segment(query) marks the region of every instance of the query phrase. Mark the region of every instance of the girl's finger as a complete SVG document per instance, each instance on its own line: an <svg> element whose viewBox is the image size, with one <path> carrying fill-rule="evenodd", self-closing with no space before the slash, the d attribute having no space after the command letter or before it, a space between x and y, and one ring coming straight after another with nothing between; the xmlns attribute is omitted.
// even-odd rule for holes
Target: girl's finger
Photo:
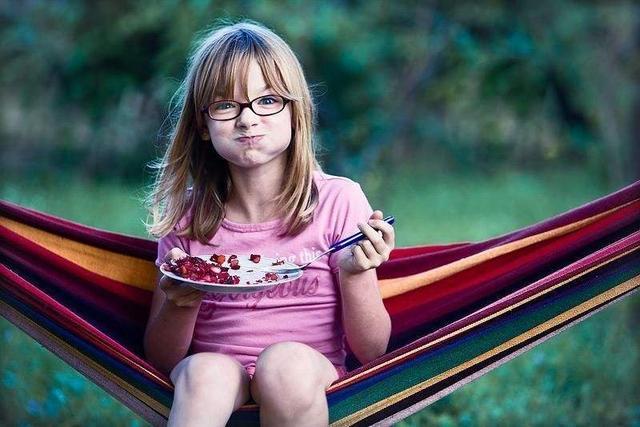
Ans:
<svg viewBox="0 0 640 427"><path fill-rule="evenodd" d="M377 219L379 220L384 218L383 216L383 212L379 210L375 210L372 214L370 218L371 219Z"/></svg>
<svg viewBox="0 0 640 427"><path fill-rule="evenodd" d="M183 305L191 305L201 300L202 298L201 292L199 291L186 295L181 298L180 299L180 304Z"/></svg>
<svg viewBox="0 0 640 427"><path fill-rule="evenodd" d="M164 292L168 299L175 299L191 293L196 290L167 277L166 280L161 279L160 284L160 289Z"/></svg>
<svg viewBox="0 0 640 427"><path fill-rule="evenodd" d="M373 229L378 230L382 233L382 238L387 245L388 245L392 250L395 244L395 231L393 226L382 220L370 220L368 223Z"/></svg>
<svg viewBox="0 0 640 427"><path fill-rule="evenodd" d="M159 285L162 290L166 292L169 291L175 291L184 289L185 290L194 289L189 287L186 283L178 281L167 276L163 276L160 280Z"/></svg>
<svg viewBox="0 0 640 427"><path fill-rule="evenodd" d="M173 247L165 256L165 262L169 262L173 259L179 259L189 255L181 249L177 247Z"/></svg>
<svg viewBox="0 0 640 427"><path fill-rule="evenodd" d="M180 289L174 289L167 293L167 299L171 300L177 305L183 305L188 304L198 299L201 292L192 288L188 289Z"/></svg>
<svg viewBox="0 0 640 427"><path fill-rule="evenodd" d="M361 268L362 270L366 270L370 268L369 261L367 257L365 255L362 248L358 245L354 245L352 249L352 253L354 257L355 264Z"/></svg>
<svg viewBox="0 0 640 427"><path fill-rule="evenodd" d="M174 289L179 287L179 285L176 281L172 279L167 276L163 276L160 280L159 285L162 290L166 292Z"/></svg>
<svg viewBox="0 0 640 427"><path fill-rule="evenodd" d="M358 243L362 246L363 250L369 261L371 268L376 268L380 266L387 259L384 253L380 253L374 248L372 243L368 240L365 240Z"/></svg>
<svg viewBox="0 0 640 427"><path fill-rule="evenodd" d="M379 232L367 224L358 224L358 227L375 249L377 253L382 254L387 250L387 244Z"/></svg>
<svg viewBox="0 0 640 427"><path fill-rule="evenodd" d="M175 289L174 294L176 297L182 298L187 297L197 292L199 292L195 289L187 286L183 287L180 287Z"/></svg>
<svg viewBox="0 0 640 427"><path fill-rule="evenodd" d="M363 252L365 255L369 260L370 261L374 263L380 258L380 255L374 247L371 241L365 239L357 243L362 248Z"/></svg>

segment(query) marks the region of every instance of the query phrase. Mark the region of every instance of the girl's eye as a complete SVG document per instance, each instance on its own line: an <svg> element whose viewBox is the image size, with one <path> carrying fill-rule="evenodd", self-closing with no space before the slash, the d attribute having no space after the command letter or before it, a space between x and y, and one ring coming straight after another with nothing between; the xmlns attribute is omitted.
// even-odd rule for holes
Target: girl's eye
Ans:
<svg viewBox="0 0 640 427"><path fill-rule="evenodd" d="M229 102L222 102L214 104L214 109L217 111L222 111L235 108L234 104Z"/></svg>
<svg viewBox="0 0 640 427"><path fill-rule="evenodd" d="M259 99L259 104L264 105L271 105L278 102L278 98L274 96L266 96Z"/></svg>

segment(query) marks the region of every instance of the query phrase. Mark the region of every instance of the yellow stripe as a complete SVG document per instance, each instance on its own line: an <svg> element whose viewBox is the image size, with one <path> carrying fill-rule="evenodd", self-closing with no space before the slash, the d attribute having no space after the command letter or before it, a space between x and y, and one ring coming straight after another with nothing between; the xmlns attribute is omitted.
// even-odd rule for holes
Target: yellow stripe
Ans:
<svg viewBox="0 0 640 427"><path fill-rule="evenodd" d="M156 285L158 270L153 262L103 249L62 237L45 231L4 217L0 217L0 224L36 244L94 273L125 284L152 291Z"/></svg>
<svg viewBox="0 0 640 427"><path fill-rule="evenodd" d="M586 270L539 292L519 302L483 318L466 326L425 344L410 351L405 352L398 356L382 363L376 365L370 369L358 374L343 381L334 383L328 390L328 393L335 388L351 384L359 381L362 377L370 375L373 370L378 370L390 365L395 364L425 350L451 338L464 333L508 312L528 303L571 282L576 280L592 271L612 262L633 252L640 249L640 247L635 247L617 256L606 261L593 266Z"/></svg>
<svg viewBox="0 0 640 427"><path fill-rule="evenodd" d="M30 328L42 335L48 340L55 343L55 345L62 349L67 353L78 359L90 369L98 373L103 377L112 382L125 391L157 412L167 417L170 409L131 384L125 381L82 353L77 349L34 322L11 306L0 300L0 305L3 306L3 310L10 311L12 316L19 317L22 322L29 324Z"/></svg>
<svg viewBox="0 0 640 427"><path fill-rule="evenodd" d="M535 337L560 324L579 317L598 306L640 286L640 275L629 280L547 321L475 358L447 371L380 401L331 424L336 427L343 426L349 426L373 414L447 378L489 359L499 353L507 350Z"/></svg>
<svg viewBox="0 0 640 427"><path fill-rule="evenodd" d="M570 233L584 227L613 212L635 202L634 201L589 218L513 242L498 246L436 268L412 275L391 279L385 279L379 281L382 296L384 299L392 297L423 287L490 260L517 250L557 237Z"/></svg>
<svg viewBox="0 0 640 427"><path fill-rule="evenodd" d="M0 217L0 224L52 252L94 273L125 284L152 291L156 285L158 271L153 262L91 246L44 231L4 217ZM579 229L616 210L635 202L632 202L578 222L484 251L471 256L425 272L394 279L379 280L382 297L389 298L425 286L502 255Z"/></svg>

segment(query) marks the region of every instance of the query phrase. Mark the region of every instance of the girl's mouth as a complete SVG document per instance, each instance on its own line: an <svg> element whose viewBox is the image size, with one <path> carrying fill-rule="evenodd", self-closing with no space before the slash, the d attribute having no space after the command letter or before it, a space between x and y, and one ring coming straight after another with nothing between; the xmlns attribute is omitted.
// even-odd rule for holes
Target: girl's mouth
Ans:
<svg viewBox="0 0 640 427"><path fill-rule="evenodd" d="M244 144L253 144L257 143L262 139L264 135L254 135L252 136L245 136L236 138L237 141Z"/></svg>

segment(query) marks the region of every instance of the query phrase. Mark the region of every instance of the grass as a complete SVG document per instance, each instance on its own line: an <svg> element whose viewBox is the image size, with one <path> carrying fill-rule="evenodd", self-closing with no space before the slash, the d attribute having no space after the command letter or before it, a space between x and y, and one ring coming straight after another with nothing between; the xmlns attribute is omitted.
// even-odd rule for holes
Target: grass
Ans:
<svg viewBox="0 0 640 427"><path fill-rule="evenodd" d="M147 236L143 223L146 219L146 213L141 201L143 193L142 186L113 182L94 182L69 176L63 177L57 176L47 180L34 180L6 182L0 185L0 198L28 207L53 214L70 220L95 227L143 237Z"/></svg>
<svg viewBox="0 0 640 427"><path fill-rule="evenodd" d="M639 336L630 326L637 324L640 301L636 296L617 304L401 422L399 426L508 425L640 425ZM444 242L481 240L539 221L603 195L612 190L584 170L566 169L535 173L501 172L491 176L470 175L466 176L432 175L425 172L402 171L362 177L362 184L373 206L396 216L397 243L401 246ZM132 425L145 425L144 421L4 320L0 321L0 425ZM140 192L138 187L114 183L87 182L69 177L40 183L15 181L0 183L0 198L89 225L140 236L146 236L142 222L147 217L139 202Z"/></svg>
<svg viewBox="0 0 640 427"><path fill-rule="evenodd" d="M0 425L7 426L128 426L132 427L146 425L146 422L138 417L125 406L121 404L95 384L87 379L3 318L0 318L0 392L2 396L0 400Z"/></svg>

